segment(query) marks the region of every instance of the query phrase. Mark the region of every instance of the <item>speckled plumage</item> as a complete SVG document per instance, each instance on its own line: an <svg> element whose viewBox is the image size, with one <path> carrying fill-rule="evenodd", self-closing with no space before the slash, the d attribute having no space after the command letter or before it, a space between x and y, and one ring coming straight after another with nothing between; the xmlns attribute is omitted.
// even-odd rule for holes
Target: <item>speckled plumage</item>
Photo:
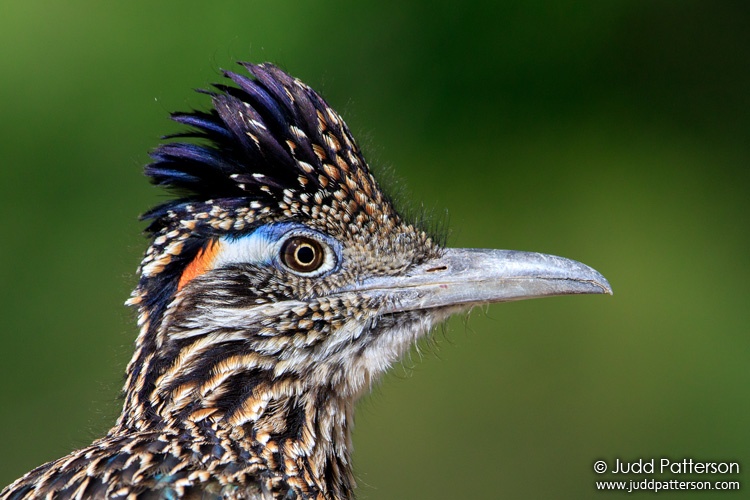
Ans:
<svg viewBox="0 0 750 500"><path fill-rule="evenodd" d="M351 434L354 402L434 324L474 303L518 299L484 295L440 301L432 298L453 286L450 275L428 284L437 290L421 297L422 283L399 281L443 274L452 266L441 261L446 251L424 231L400 217L378 185L341 117L312 89L273 66L244 64L251 77L225 71L236 86L217 85L210 94L213 104L211 111L173 114L173 119L190 129L155 150L145 172L154 183L176 190L178 197L148 212L150 244L139 269L140 281L128 304L137 308L140 331L127 373L122 415L105 437L60 459L40 466L2 491L1 500L36 498L104 498L351 499L355 488L351 460ZM596 275L574 291L545 290L543 294L598 293L609 290ZM288 242L309 246L290 262ZM458 262L479 254L463 252Z"/></svg>

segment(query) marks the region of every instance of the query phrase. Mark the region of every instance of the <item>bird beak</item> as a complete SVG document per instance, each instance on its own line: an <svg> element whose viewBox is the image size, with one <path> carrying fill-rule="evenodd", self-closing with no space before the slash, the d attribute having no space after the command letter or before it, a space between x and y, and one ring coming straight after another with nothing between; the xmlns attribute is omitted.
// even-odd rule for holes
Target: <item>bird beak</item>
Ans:
<svg viewBox="0 0 750 500"><path fill-rule="evenodd" d="M387 300L384 313L393 313L453 306L463 306L528 299L541 297L577 294L612 294L612 290L607 280L593 268L569 259L538 253L502 250L466 249L449 249L443 250L441 255L411 269L404 275L371 278L352 287L360 292L367 290L377 296L380 291L393 300Z"/></svg>

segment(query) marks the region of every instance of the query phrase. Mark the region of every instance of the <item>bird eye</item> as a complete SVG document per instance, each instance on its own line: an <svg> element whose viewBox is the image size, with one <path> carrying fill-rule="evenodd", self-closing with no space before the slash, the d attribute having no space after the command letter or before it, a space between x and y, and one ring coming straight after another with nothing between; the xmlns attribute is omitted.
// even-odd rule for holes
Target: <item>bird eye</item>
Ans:
<svg viewBox="0 0 750 500"><path fill-rule="evenodd" d="M309 273L318 270L324 262L325 252L321 243L314 239L303 236L296 236L287 240L283 245L281 249L280 256L283 263L292 270L301 273Z"/></svg>

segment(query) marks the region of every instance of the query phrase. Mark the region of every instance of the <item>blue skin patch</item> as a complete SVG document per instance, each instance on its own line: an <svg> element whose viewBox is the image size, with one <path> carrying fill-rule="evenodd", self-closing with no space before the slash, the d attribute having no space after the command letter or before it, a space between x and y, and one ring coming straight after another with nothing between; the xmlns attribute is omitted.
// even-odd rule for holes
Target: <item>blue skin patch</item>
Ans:
<svg viewBox="0 0 750 500"><path fill-rule="evenodd" d="M212 267L217 268L239 263L248 263L260 266L274 266L280 269L305 276L318 276L332 272L339 268L341 260L341 244L332 237L311 229L300 223L287 222L269 224L259 227L251 233L240 236L227 236L220 239L221 248L214 261ZM294 237L307 237L318 241L323 249L324 253L322 265L314 271L307 273L303 273L291 270L281 262L280 255L282 246L288 239Z"/></svg>

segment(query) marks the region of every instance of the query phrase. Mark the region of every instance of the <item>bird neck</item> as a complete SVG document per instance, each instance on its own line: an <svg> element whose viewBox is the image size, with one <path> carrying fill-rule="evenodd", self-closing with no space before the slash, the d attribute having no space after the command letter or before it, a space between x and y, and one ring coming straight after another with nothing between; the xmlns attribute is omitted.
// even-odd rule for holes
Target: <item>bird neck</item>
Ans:
<svg viewBox="0 0 750 500"><path fill-rule="evenodd" d="M230 457L222 456L221 462L236 465L246 462L248 472L257 467L258 457L268 470L298 479L313 492L317 491L334 498L349 498L355 486L351 464L351 434L356 396L341 391L324 378L305 376L292 370L284 373L277 358L252 350L247 343L223 342L220 334L204 337L190 337L181 341L167 340L163 328L149 326L148 315L141 315L141 329L134 356L128 366L124 410L111 434L154 432L167 433L185 441L183 445L205 444L220 445Z"/></svg>

